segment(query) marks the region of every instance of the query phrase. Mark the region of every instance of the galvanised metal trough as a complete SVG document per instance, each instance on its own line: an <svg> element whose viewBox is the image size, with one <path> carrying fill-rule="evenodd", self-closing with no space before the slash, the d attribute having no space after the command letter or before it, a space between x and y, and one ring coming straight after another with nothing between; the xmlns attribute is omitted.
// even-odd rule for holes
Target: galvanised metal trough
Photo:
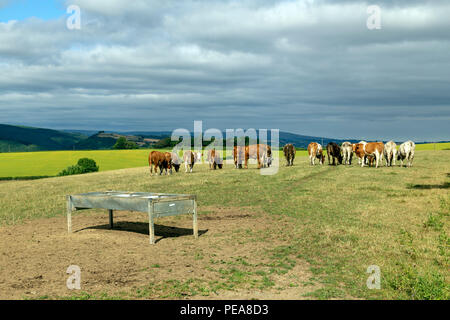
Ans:
<svg viewBox="0 0 450 320"><path fill-rule="evenodd" d="M113 210L119 210L143 212L148 213L149 219L149 230L150 244L155 244L154 227L154 219L156 218L184 214L193 214L193 229L194 237L198 239L197 212L196 195L178 194L152 193L136 192L108 191L105 192L98 192L70 195L67 196L67 220L68 232L72 234L72 211L91 209L107 209L109 212L109 223L111 230L113 227Z"/></svg>

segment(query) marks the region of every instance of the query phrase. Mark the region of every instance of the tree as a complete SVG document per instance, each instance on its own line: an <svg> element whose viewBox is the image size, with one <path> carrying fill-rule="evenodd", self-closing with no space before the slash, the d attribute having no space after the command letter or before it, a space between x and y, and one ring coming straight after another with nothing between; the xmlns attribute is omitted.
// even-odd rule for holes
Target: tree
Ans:
<svg viewBox="0 0 450 320"><path fill-rule="evenodd" d="M138 147L136 143L134 142L129 141L124 137L120 137L117 141L115 145L114 144L113 149L137 149Z"/></svg>

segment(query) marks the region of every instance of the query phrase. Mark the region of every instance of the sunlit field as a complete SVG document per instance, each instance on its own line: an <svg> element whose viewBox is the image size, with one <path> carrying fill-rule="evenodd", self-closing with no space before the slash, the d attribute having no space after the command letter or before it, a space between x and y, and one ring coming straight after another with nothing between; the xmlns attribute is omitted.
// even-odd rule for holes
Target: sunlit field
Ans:
<svg viewBox="0 0 450 320"><path fill-rule="evenodd" d="M24 177L55 176L62 170L67 167L75 164L81 158L86 157L94 159L100 167L100 171L105 171L128 168L140 167L148 165L148 155L151 150L145 149L140 149L136 150L107 150L85 151L62 151L40 152L8 153L0 153L0 178L5 177ZM441 150L450 149L450 143L441 143L439 144L421 144L416 146L416 150ZM307 150L297 150L296 155L298 157L307 156ZM283 164L283 154L280 150L280 160ZM158 150L161 151L169 151L167 150Z"/></svg>
<svg viewBox="0 0 450 320"><path fill-rule="evenodd" d="M336 298L363 299L449 299L449 276L450 151L417 150L413 167L359 167L356 162L351 166L310 166L306 157L297 157L293 167L286 167L281 157L279 172L272 176L261 176L253 164L249 169L235 169L231 164L220 170L210 170L206 164L196 165L193 173L179 172L170 176L150 175L146 162L147 150L138 151L77 153L67 162L72 163L80 156L93 156L104 169L117 166L120 159L140 167L73 176L24 181L5 181L0 183L0 241L9 245L0 247L0 255L9 258L0 260L0 298L52 299L57 298L82 299L230 298L253 299L332 299ZM157 245L148 245L148 222L145 214L119 212L115 218L117 228L109 231L106 210L91 210L74 213L74 234L67 235L65 216L66 195L105 190L118 190L196 194L198 200L200 237L196 241L192 236L192 218L185 216L158 219L157 224ZM83 271L83 286L80 292L69 291L65 286L65 268L74 263L80 265ZM367 267L375 264L381 269L381 289L367 289Z"/></svg>

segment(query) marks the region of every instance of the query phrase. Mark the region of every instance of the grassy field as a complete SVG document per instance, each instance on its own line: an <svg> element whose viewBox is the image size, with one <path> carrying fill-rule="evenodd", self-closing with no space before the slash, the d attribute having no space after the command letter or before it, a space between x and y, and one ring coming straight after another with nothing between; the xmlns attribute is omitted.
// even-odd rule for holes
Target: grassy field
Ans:
<svg viewBox="0 0 450 320"><path fill-rule="evenodd" d="M148 165L148 155L151 150L141 149L136 150L107 150L85 151L61 151L39 152L11 153L0 153L0 177L48 176L55 176L62 170L69 166L77 163L78 159L86 157L94 159L100 167L100 171L106 171L127 168L140 167Z"/></svg>
<svg viewBox="0 0 450 320"><path fill-rule="evenodd" d="M148 164L148 155L151 150L143 149L137 150L108 150L86 151L62 151L40 152L6 153L0 153L0 178L11 177L25 177L54 176L67 167L75 164L81 158L86 157L94 159L100 167L100 171L107 171L128 168L141 167ZM417 145L416 150L439 150L450 149L450 143L442 143L440 144L425 144ZM297 154L298 157L307 155L307 151L298 149ZM282 151L279 156L282 157Z"/></svg>
<svg viewBox="0 0 450 320"><path fill-rule="evenodd" d="M278 290L282 299L285 292L295 292L294 298L431 299L450 299L449 251L450 175L450 151L417 151L413 168L361 168L357 166L309 166L306 157L297 157L293 167L283 167L275 176L261 176L254 167L247 170L238 170L227 165L223 170L211 171L204 165L196 166L192 175L182 172L169 176L150 176L147 167L41 180L0 182L0 234L13 233L14 228L30 221L44 225L48 218L61 217L57 222L64 229L65 195L84 192L107 190L123 190L153 192L191 193L197 195L200 213L200 228L223 210L248 212L249 218L258 212L264 213L254 225L245 225L245 218L238 216L234 229L226 226L232 220L225 220L209 227L210 231L200 237L202 247L195 247L195 241L183 236L172 241L178 250L171 249L171 255L152 263L152 267L140 269L129 267L122 277L123 281L132 275L141 275L143 280L131 287L122 286L120 292L107 284L89 287L81 293L69 292L62 297L78 299L105 298L176 298L194 296L217 298L229 297L229 291L246 298L248 292ZM147 259L157 252L147 252L147 246L137 247L140 242L148 240L144 230L133 248L124 249L128 241L119 242L128 232L112 231L108 250L112 250L113 257L122 261L135 261L140 251L146 253L140 259ZM108 242L108 234L92 229L83 239L83 231L70 239L58 234L56 243L70 243L80 238L88 244L99 237ZM365 272L370 264L381 268L381 290L369 290L365 284L369 275ZM192 254L197 272L188 274L174 272L186 269L189 264L177 266L178 261L186 261ZM164 282L159 282L150 276L163 272L158 266L170 267L171 272L166 274ZM142 152L144 166L146 151L129 151L128 156L139 165L135 153ZM37 285L37 295L43 298L56 298L50 292L40 291ZM92 263L103 251L97 250L87 264ZM36 239L31 236L25 247L36 245ZM305 267L301 274L309 274L306 281L296 269ZM109 270L96 271L94 280ZM284 275L290 276L285 282L278 280ZM168 242L161 241L159 251ZM167 266L167 258L175 261ZM213 230L223 228L216 235ZM23 298L37 298L30 294ZM1 270L8 265L0 265ZM102 211L90 211L96 214Z"/></svg>

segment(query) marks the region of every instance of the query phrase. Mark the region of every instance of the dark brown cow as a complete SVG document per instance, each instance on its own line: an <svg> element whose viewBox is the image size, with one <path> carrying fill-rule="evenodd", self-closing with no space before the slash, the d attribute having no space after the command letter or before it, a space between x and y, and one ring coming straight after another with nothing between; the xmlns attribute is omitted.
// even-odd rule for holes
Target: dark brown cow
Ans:
<svg viewBox="0 0 450 320"><path fill-rule="evenodd" d="M244 166L247 170L248 166L248 159L256 159L258 164L258 170L261 166L266 167L270 167L272 159L271 147L265 144L253 144L255 145L244 146L246 147L238 146L234 146L233 153L234 160L236 168L242 168L242 160L244 160Z"/></svg>
<svg viewBox="0 0 450 320"><path fill-rule="evenodd" d="M210 169L212 169L216 170L216 166L217 167L220 169L222 169L223 165L223 160L220 152L214 149L210 149L212 150L208 150L207 159Z"/></svg>
<svg viewBox="0 0 450 320"><path fill-rule="evenodd" d="M286 159L287 163L287 166L293 166L293 164L295 157L296 151L295 147L291 144L286 144L283 148L284 155Z"/></svg>
<svg viewBox="0 0 450 320"><path fill-rule="evenodd" d="M162 172L164 168L166 172L167 175L167 169L170 169L170 173L171 171L171 161L170 157L167 157L164 153L157 151L152 151L149 155L149 160L150 172L152 176L153 174L153 166L156 175L158 167L160 170L160 175L162 175Z"/></svg>
<svg viewBox="0 0 450 320"><path fill-rule="evenodd" d="M339 164L342 164L342 160L343 160L341 153L341 149L339 145L333 142L329 142L327 146L327 152L328 162L329 166L331 164L330 157L331 155L332 161L332 165L336 165L336 159L337 159Z"/></svg>

